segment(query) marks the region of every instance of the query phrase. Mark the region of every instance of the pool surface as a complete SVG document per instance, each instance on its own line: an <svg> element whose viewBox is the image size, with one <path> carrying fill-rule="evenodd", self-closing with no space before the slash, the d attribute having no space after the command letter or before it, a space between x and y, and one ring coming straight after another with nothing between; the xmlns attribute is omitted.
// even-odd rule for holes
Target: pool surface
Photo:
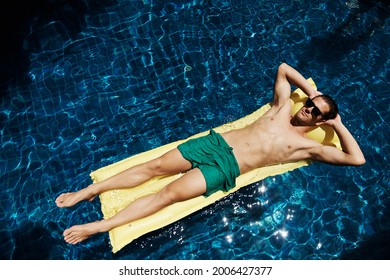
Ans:
<svg viewBox="0 0 390 280"><path fill-rule="evenodd" d="M125 1L62 1L14 1L3 9L3 36L5 49L1 55L0 156L0 259L298 259L388 259L390 250L389 129L390 92L389 88L390 10L387 1L303 1L214 0L204 1L163 0ZM217 126L249 114L272 99L273 81L278 65L286 61L307 77L312 77L321 91L330 94L338 100L342 120L358 141L368 161L361 167L338 167L318 163L255 183L180 221L139 238L116 254L112 254L108 234L99 234L78 245L67 245L62 238L62 231L73 225L102 219L99 200L81 203L68 209L58 209L53 201L61 192L76 191L90 184L89 172L130 156Z"/></svg>

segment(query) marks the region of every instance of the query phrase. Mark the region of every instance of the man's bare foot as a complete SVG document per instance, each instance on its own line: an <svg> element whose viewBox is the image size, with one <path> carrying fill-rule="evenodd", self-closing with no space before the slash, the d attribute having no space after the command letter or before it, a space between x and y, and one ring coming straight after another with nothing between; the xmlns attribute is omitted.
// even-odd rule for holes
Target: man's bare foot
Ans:
<svg viewBox="0 0 390 280"><path fill-rule="evenodd" d="M64 240L68 243L73 245L83 241L95 234L101 231L100 222L100 221L95 222L81 225L75 225L70 228L65 230L63 234L64 236Z"/></svg>
<svg viewBox="0 0 390 280"><path fill-rule="evenodd" d="M81 201L85 200L92 201L96 196L96 194L92 193L90 189L92 188L88 187L76 192L66 193L64 193L57 197L55 201L56 205L61 208L66 207L70 207Z"/></svg>

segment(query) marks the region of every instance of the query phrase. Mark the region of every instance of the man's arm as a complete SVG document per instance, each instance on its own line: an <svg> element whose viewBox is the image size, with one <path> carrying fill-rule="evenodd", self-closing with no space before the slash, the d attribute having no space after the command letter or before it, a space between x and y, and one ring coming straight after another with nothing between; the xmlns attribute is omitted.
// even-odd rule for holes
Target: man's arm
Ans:
<svg viewBox="0 0 390 280"><path fill-rule="evenodd" d="M290 66L285 63L283 63L279 66L274 85L274 106L280 106L285 104L289 100L291 93L291 85L300 88L304 93L308 95L309 98L313 98L319 94L301 74L296 70Z"/></svg>
<svg viewBox="0 0 390 280"><path fill-rule="evenodd" d="M358 144L352 135L344 125L341 121L339 114L335 119L326 121L325 124L330 125L334 129L340 140L342 151L334 147L326 146L320 146L312 148L309 152L312 159L329 163L339 165L361 165L365 163L365 158Z"/></svg>

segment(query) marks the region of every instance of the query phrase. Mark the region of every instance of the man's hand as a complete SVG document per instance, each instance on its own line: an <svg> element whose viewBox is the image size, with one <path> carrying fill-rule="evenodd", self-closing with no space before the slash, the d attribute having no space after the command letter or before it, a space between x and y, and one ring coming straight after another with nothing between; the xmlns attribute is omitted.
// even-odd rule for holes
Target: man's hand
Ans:
<svg viewBox="0 0 390 280"><path fill-rule="evenodd" d="M319 91L315 90L316 91L312 91L311 96L308 97L312 99L318 96L322 95L324 94Z"/></svg>
<svg viewBox="0 0 390 280"><path fill-rule="evenodd" d="M336 125L341 124L342 124L341 118L339 114L338 113L335 119L331 119L327 120L322 124L324 124L328 125L334 128Z"/></svg>

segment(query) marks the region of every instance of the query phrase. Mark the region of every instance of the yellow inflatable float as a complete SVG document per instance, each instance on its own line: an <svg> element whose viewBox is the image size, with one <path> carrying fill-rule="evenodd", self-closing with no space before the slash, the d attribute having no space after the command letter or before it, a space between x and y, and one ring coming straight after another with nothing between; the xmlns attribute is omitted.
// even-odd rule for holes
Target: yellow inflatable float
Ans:
<svg viewBox="0 0 390 280"><path fill-rule="evenodd" d="M119 227L112 229L109 233L112 250L115 253L138 237L168 225L193 213L236 191L242 187L258 181L270 176L277 175L309 164L309 161L300 161L292 163L286 163L263 167L241 175L236 180L236 187L227 192L219 191L207 197L201 196L182 202L172 205L152 215ZM128 189L109 191L101 194L100 198L102 211L105 219L109 218L115 214L137 198L158 191L172 181L180 177L181 174L165 177L158 177L134 188ZM199 137L208 134L209 130L195 135L185 140L180 140L130 157L118 162L99 169L91 173L92 180L96 183L104 180L130 167L150 160L160 156L191 138ZM213 129L220 133L244 127L255 121L267 111L272 106L268 103L253 113L233 122L232 122ZM326 145L332 145L340 148L339 138L329 126L321 126L314 129L307 134L308 137ZM307 97L299 88L291 94L292 109L292 113L296 112L300 109ZM315 87L316 87L312 79L307 80Z"/></svg>

